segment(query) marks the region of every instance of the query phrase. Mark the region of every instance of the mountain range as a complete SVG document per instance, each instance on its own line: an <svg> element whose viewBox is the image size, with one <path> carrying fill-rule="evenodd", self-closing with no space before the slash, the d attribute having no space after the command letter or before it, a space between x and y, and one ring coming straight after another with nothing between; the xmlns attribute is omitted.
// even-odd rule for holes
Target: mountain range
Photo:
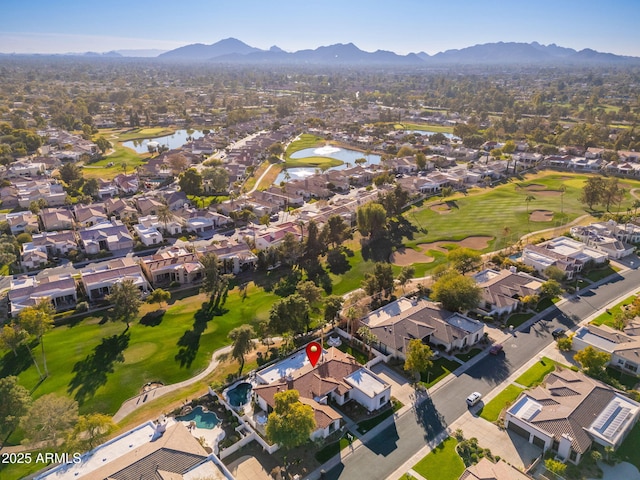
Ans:
<svg viewBox="0 0 640 480"><path fill-rule="evenodd" d="M280 64L303 65L402 65L410 66L465 65L517 64L530 65L640 65L640 57L631 57L599 52L590 49L576 50L551 44L504 42L482 44L460 49L448 50L431 56L423 52L400 55L390 51L380 50L373 52L367 52L360 49L352 43L344 44L337 44L292 52L287 52L276 46L264 50L252 47L235 38L228 38L210 45L200 44L192 44L162 53L157 58L168 61L199 61L235 64Z"/></svg>

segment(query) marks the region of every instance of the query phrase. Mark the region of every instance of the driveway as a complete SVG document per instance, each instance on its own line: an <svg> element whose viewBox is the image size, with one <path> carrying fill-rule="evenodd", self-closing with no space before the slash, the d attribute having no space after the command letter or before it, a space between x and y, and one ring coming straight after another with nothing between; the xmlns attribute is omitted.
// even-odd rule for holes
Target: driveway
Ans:
<svg viewBox="0 0 640 480"><path fill-rule="evenodd" d="M382 379L391 386L391 395L400 401L403 405L407 406L412 405L415 399L415 391L407 379L383 363L379 363L372 368L371 370Z"/></svg>
<svg viewBox="0 0 640 480"><path fill-rule="evenodd" d="M499 429L496 425L478 417L473 416L471 413L467 412L452 425L453 430L458 428L462 429L465 439L477 438L480 447L489 449L494 456L498 455L503 459L515 467L521 469L525 469L543 452L540 448L535 446L513 432Z"/></svg>
<svg viewBox="0 0 640 480"><path fill-rule="evenodd" d="M272 480L272 478L256 458L248 456L243 456L226 467L233 475L236 480Z"/></svg>
<svg viewBox="0 0 640 480"><path fill-rule="evenodd" d="M640 472L633 464L626 462L622 462L612 466L606 464L602 462L598 462L599 467L603 470L603 475L602 480L618 480L622 479L627 480L640 480Z"/></svg>

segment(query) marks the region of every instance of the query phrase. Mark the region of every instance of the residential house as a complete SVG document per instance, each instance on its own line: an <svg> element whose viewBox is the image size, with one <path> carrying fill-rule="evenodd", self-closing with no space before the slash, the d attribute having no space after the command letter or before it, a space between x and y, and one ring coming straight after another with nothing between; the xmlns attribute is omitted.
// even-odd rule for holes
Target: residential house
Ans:
<svg viewBox="0 0 640 480"><path fill-rule="evenodd" d="M138 217L138 212L131 204L126 201L122 199L107 199L104 203L105 210L109 216L119 220L126 218L131 218L133 219Z"/></svg>
<svg viewBox="0 0 640 480"><path fill-rule="evenodd" d="M59 311L76 308L77 296L76 284L72 274L67 272L59 273L52 273L56 270L45 270L34 276L19 276L11 279L11 286L9 293L10 311L12 315L16 315L23 309L27 307L36 305L39 301L46 299L50 300L54 308Z"/></svg>
<svg viewBox="0 0 640 480"><path fill-rule="evenodd" d="M166 205L154 197L137 197L136 200L136 206L138 210L142 216L153 215L157 215L160 210Z"/></svg>
<svg viewBox="0 0 640 480"><path fill-rule="evenodd" d="M138 237L139 240L143 245L148 246L158 245L162 243L164 239L162 235L155 226L147 227L141 224L135 224L133 228Z"/></svg>
<svg viewBox="0 0 640 480"><path fill-rule="evenodd" d="M34 480L64 480L68 479L99 480L121 479L188 480L202 479L221 480L234 480L233 476L216 455L207 452L187 426L182 422L164 419L158 423L150 421L114 438L82 455L78 461L62 463L35 475Z"/></svg>
<svg viewBox="0 0 640 480"><path fill-rule="evenodd" d="M472 276L482 291L482 300L476 311L484 315L502 315L509 314L515 311L521 303L522 298L528 296L539 295L542 284L541 280L525 273L504 269L500 271L490 269L486 269Z"/></svg>
<svg viewBox="0 0 640 480"><path fill-rule="evenodd" d="M23 264L26 257L33 257L35 251L44 253L44 258L62 255L67 255L70 251L78 248L76 236L73 231L61 231L59 232L45 232L33 235L31 242L27 242L22 245L22 252ZM37 255L33 258L42 258L42 255Z"/></svg>
<svg viewBox="0 0 640 480"><path fill-rule="evenodd" d="M119 191L117 186L111 181L99 179L98 182L98 189L97 196L100 200L113 199L118 195Z"/></svg>
<svg viewBox="0 0 640 480"><path fill-rule="evenodd" d="M521 436L545 451L552 450L561 461L577 464L595 443L603 447L618 448L635 424L640 414L640 404L627 397L621 392L599 381L580 373L565 369L558 369L546 377L545 382L539 386L521 393L505 414L505 428Z"/></svg>
<svg viewBox="0 0 640 480"><path fill-rule="evenodd" d="M139 189L139 180L137 175L135 174L128 175L124 174L118 174L113 180L113 182L118 189L121 194L127 195L136 193Z"/></svg>
<svg viewBox="0 0 640 480"><path fill-rule="evenodd" d="M181 191L171 190L161 192L161 196L166 204L170 210L175 211L190 206L191 204L185 193Z"/></svg>
<svg viewBox="0 0 640 480"><path fill-rule="evenodd" d="M101 251L117 251L132 250L134 246L134 240L126 226L120 220L114 220L110 222L104 222L79 230L80 243L88 255L98 254Z"/></svg>
<svg viewBox="0 0 640 480"><path fill-rule="evenodd" d="M81 270L81 280L85 291L90 301L97 301L101 300L110 293L114 285L125 280L131 280L144 295L150 291L150 286L141 269L140 265L131 257L123 257L89 265Z"/></svg>
<svg viewBox="0 0 640 480"><path fill-rule="evenodd" d="M7 174L7 178L28 177L40 177L46 175L46 164L39 162L33 162L30 160L25 160L21 161L17 161L9 165Z"/></svg>
<svg viewBox="0 0 640 480"><path fill-rule="evenodd" d="M0 188L0 201L3 209L6 208L14 208L19 205L18 200L18 188L12 184L8 186Z"/></svg>
<svg viewBox="0 0 640 480"><path fill-rule="evenodd" d="M138 219L139 224L147 228L154 228L169 234L170 235L178 235L182 233L183 225L183 221L181 217L174 216L172 219L165 222L167 223L159 221L157 215L147 215Z"/></svg>
<svg viewBox="0 0 640 480"><path fill-rule="evenodd" d="M520 260L525 264L531 266L542 274L549 266L554 266L560 269L565 275L567 279L572 279L583 269L586 264L602 264L607 261L608 254L588 246L581 242L562 236L537 245L526 245Z"/></svg>
<svg viewBox="0 0 640 480"><path fill-rule="evenodd" d="M18 203L22 208L28 208L32 202L40 200L46 200L48 206L59 206L64 205L67 195L62 186L62 185L52 180L37 180L33 181L25 181L15 182L14 184L17 189Z"/></svg>
<svg viewBox="0 0 640 480"><path fill-rule="evenodd" d="M340 428L342 416L329 405L330 401L343 405L353 400L371 412L375 411L387 405L391 398L391 386L365 367L361 365L351 356L333 347L324 351L320 360L315 367L310 364L304 351L299 352L277 364L256 373L256 378L261 384L254 387L253 396L257 403L265 412L270 413L275 406L274 395L279 392L294 389L298 391L302 402L313 407L317 429L310 435L311 439L325 438Z"/></svg>
<svg viewBox="0 0 640 480"><path fill-rule="evenodd" d="M462 349L477 343L484 336L484 324L458 313L449 312L436 303L424 300L411 300L403 297L372 312L361 319L360 323L368 327L376 337L376 346L382 353L389 354L402 359L406 358L406 349L410 340L419 339L424 343L439 347L449 352L455 349Z"/></svg>
<svg viewBox="0 0 640 480"><path fill-rule="evenodd" d="M611 259L619 259L634 253L635 247L619 239L620 237L640 240L640 228L633 224L619 226L615 221L611 220L607 222L594 223L588 226L579 226L571 227L570 231L571 235L587 245L603 252ZM621 230L620 234L616 234L618 229Z"/></svg>
<svg viewBox="0 0 640 480"><path fill-rule="evenodd" d="M628 326L622 331L616 330L606 325L597 326L589 324L580 327L572 338L572 351L578 351L590 346L602 352L608 353L611 357L609 365L632 375L640 376L640 336L636 336L638 323L634 322Z"/></svg>
<svg viewBox="0 0 640 480"><path fill-rule="evenodd" d="M45 208L38 213L43 226L43 229L47 231L64 230L68 230L73 228L75 223L73 215L71 211L61 208Z"/></svg>
<svg viewBox="0 0 640 480"><path fill-rule="evenodd" d="M266 228L259 233L254 230L254 240L257 249L262 250L266 249L270 247L279 245L284 239L287 233L291 233L298 241L302 241L302 233L300 227L290 222L288 223L282 224L275 226L271 226Z"/></svg>
<svg viewBox="0 0 640 480"><path fill-rule="evenodd" d="M80 227L88 227L100 223L108 221L108 218L104 207L102 204L80 205L78 204L74 206L74 213L77 224Z"/></svg>
<svg viewBox="0 0 640 480"><path fill-rule="evenodd" d="M170 248L160 251L153 255L142 258L140 264L144 272L154 287L165 286L175 282L181 285L192 285L198 283L202 280L204 267L200 261L197 254L192 253L181 247L170 247Z"/></svg>
<svg viewBox="0 0 640 480"><path fill-rule="evenodd" d="M230 273L237 274L241 272L254 269L257 263L257 256L253 253L245 242L232 239L225 238L204 247L197 247L197 253L201 256L211 253L215 254L221 263L221 269L223 273Z"/></svg>
<svg viewBox="0 0 640 480"><path fill-rule="evenodd" d="M39 232L40 229L37 215L34 214L30 211L25 211L23 212L7 213L5 218L13 235L17 235L24 232L29 233Z"/></svg>

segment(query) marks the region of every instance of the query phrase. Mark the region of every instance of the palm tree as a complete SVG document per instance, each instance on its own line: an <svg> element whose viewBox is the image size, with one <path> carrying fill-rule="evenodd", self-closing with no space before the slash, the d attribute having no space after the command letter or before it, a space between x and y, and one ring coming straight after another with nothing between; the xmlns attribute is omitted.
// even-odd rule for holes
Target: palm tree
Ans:
<svg viewBox="0 0 640 480"><path fill-rule="evenodd" d="M502 231L504 239L504 245L505 249L507 246L508 238L509 234L510 236L511 230L509 226L504 226Z"/></svg>
<svg viewBox="0 0 640 480"><path fill-rule="evenodd" d="M527 215L529 212L529 203L534 200L535 200L535 197L533 195L529 194L525 199L526 204L527 208Z"/></svg>
<svg viewBox="0 0 640 480"><path fill-rule="evenodd" d="M174 215L171 211L168 205L164 204L158 208L157 216L159 221L163 222L164 226L165 234L167 231L167 225L174 217Z"/></svg>

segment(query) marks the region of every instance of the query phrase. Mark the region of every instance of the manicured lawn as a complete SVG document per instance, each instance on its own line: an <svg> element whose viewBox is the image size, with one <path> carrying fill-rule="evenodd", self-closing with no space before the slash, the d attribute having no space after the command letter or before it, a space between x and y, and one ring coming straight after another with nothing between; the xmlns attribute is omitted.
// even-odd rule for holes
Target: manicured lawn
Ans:
<svg viewBox="0 0 640 480"><path fill-rule="evenodd" d="M615 455L622 460L632 463L640 470L640 450L637 445L640 445L640 424L636 423L636 424L621 445Z"/></svg>
<svg viewBox="0 0 640 480"><path fill-rule="evenodd" d="M619 270L610 265L600 269L590 271L586 276L591 282L596 282L613 274Z"/></svg>
<svg viewBox="0 0 640 480"><path fill-rule="evenodd" d="M603 324L608 326L613 327L613 320L618 313L620 312L622 307L631 304L635 299L637 295L632 295L613 307L604 312L593 320L591 323L598 326Z"/></svg>
<svg viewBox="0 0 640 480"><path fill-rule="evenodd" d="M444 133L453 133L453 127L448 126L436 125L423 124L409 123L403 123L401 124L395 124L394 127L396 129L413 130L426 131L437 133L437 132Z"/></svg>
<svg viewBox="0 0 640 480"><path fill-rule="evenodd" d="M607 367L606 370L608 376L619 381L623 385L628 389L636 389L636 386L640 381L637 377L623 372L615 368Z"/></svg>
<svg viewBox="0 0 640 480"><path fill-rule="evenodd" d="M387 418L389 417L399 410L403 406L401 402L394 400L393 403L393 407L388 409L376 416L372 418L367 419L358 423L357 431L361 434L364 434L374 428Z"/></svg>
<svg viewBox="0 0 640 480"><path fill-rule="evenodd" d="M43 337L50 375L33 393L34 398L53 392L72 396L80 402L80 413L97 411L110 414L115 413L124 400L137 394L145 383L155 381L171 384L190 378L206 367L214 351L229 343L227 336L231 329L243 323L250 323L256 318L266 318L271 304L277 296L251 285L246 300L242 300L237 290L232 291L225 306L227 312L208 321L196 322L193 318L206 300L204 295L191 296L174 302L167 310L159 323L151 322L145 325L136 320L125 334L125 325L95 318L88 318L75 325L57 327ZM21 384L30 389L35 388L39 380L34 366L28 362L17 364L12 352L6 352L0 362L0 373L4 375L18 373ZM146 304L142 313L157 309L157 305ZM34 346L34 355L40 360L39 347Z"/></svg>
<svg viewBox="0 0 640 480"><path fill-rule="evenodd" d="M459 359L464 362L468 361L480 353L481 353L482 349L475 348L464 354L462 353L454 355Z"/></svg>
<svg viewBox="0 0 640 480"><path fill-rule="evenodd" d="M338 295L343 295L353 290L361 287L361 283L366 273L373 271L374 266L374 262L370 261L365 261L362 257L361 250L356 250L351 257L347 256L347 260L351 268L341 275L329 274L330 277L333 283L333 288L332 293Z"/></svg>
<svg viewBox="0 0 640 480"><path fill-rule="evenodd" d="M313 156L311 157L298 158L296 159L288 158L284 164L284 168L306 167L317 168L323 170L333 167L338 166L344 163L340 160L326 157L318 156Z"/></svg>
<svg viewBox="0 0 640 480"><path fill-rule="evenodd" d="M526 387L532 387L541 383L545 376L555 370L557 363L547 357L544 357L536 363L515 380L516 383Z"/></svg>
<svg viewBox="0 0 640 480"><path fill-rule="evenodd" d="M134 150L124 147L118 143L113 142L115 152L94 163L86 164L82 170L84 178L100 178L111 179L121 173L125 173L125 168L122 167L123 162L126 166L126 173L130 174L135 172L136 167L146 163L146 158L150 158L148 154L139 155ZM109 167L107 165L113 162L113 166Z"/></svg>
<svg viewBox="0 0 640 480"><path fill-rule="evenodd" d="M517 313L510 316L506 322L507 325L517 328L535 315L532 313Z"/></svg>
<svg viewBox="0 0 640 480"><path fill-rule="evenodd" d="M509 385L500 393L490 401L483 406L479 413L479 416L490 422L496 422L498 419L501 411L509 404L513 402L524 389L513 385Z"/></svg>
<svg viewBox="0 0 640 480"><path fill-rule="evenodd" d="M464 463L456 451L457 440L450 436L434 449L412 468L427 480L457 480L465 469Z"/></svg>
<svg viewBox="0 0 640 480"><path fill-rule="evenodd" d="M310 134L302 134L299 139L289 144L286 150L285 155L285 159L288 159L289 156L297 151L302 150L308 148L318 147L323 145L326 143L324 139L320 137Z"/></svg>
<svg viewBox="0 0 640 480"><path fill-rule="evenodd" d="M327 461L337 454L343 449L348 447L350 443L347 438L343 437L338 441L330 444L326 446L317 452L316 451L315 457L318 462L323 463Z"/></svg>
<svg viewBox="0 0 640 480"><path fill-rule="evenodd" d="M441 357L433 361L433 364L431 368L421 374L421 382L428 388L432 387L432 386L455 370L460 367L460 363Z"/></svg>
<svg viewBox="0 0 640 480"><path fill-rule="evenodd" d="M422 243L440 240L460 240L473 235L489 236L495 239L484 251L488 251L496 247L496 242L502 246L504 240L502 234L504 227L509 227L509 237L512 241L519 238L526 233L556 226L556 220L549 222L535 222L530 220L527 210L547 210L559 215L562 209L568 222L587 212L579 200L582 187L588 176L566 173L543 172L535 175L529 175L523 180L509 182L490 189L471 189L466 196L452 200L446 214L433 210L430 205L435 202L430 200L418 209L413 209L407 217L418 229L413 240L407 244L413 247ZM623 208L630 206L633 200L628 193L623 201ZM624 180L634 187L640 186L640 182ZM535 197L527 206L525 200L529 194ZM563 186L567 190L561 197L559 188Z"/></svg>

